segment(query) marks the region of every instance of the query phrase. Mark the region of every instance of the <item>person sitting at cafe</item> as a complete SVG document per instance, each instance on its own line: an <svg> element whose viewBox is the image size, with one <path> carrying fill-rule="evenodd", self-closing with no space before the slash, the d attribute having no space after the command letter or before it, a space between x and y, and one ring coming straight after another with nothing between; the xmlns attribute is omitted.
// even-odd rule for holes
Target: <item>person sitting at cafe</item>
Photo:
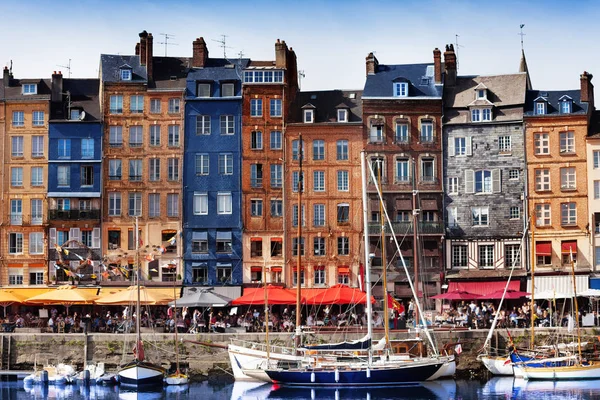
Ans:
<svg viewBox="0 0 600 400"><path fill-rule="evenodd" d="M55 324L55 322L52 315L51 315L48 321L48 328L50 329L55 333L57 332Z"/></svg>

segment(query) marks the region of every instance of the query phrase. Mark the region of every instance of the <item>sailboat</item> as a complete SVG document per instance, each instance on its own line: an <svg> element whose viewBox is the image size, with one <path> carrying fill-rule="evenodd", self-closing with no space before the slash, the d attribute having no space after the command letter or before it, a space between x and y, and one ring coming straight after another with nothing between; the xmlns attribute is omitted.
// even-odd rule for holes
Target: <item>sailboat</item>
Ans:
<svg viewBox="0 0 600 400"><path fill-rule="evenodd" d="M145 357L143 345L141 337L141 313L140 290L140 283L141 271L139 260L139 239L138 220L136 216L135 229L136 257L137 302L136 303L136 342L133 351L134 355L134 359L120 368L118 374L120 383L124 385L138 387L159 386L163 384L165 370L161 366L145 361Z"/></svg>
<svg viewBox="0 0 600 400"><path fill-rule="evenodd" d="M176 321L175 326L175 342L176 370L175 372L166 376L165 381L166 385L185 385L189 383L189 378L187 374L182 373L180 369L179 354L178 328L178 325ZM173 283L174 307L174 314L177 322L177 301L175 279Z"/></svg>

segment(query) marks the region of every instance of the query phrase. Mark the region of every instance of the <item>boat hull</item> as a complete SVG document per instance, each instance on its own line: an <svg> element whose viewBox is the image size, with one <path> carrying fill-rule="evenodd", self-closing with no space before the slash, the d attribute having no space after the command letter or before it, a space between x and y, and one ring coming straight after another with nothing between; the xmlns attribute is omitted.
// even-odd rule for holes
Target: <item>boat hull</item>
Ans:
<svg viewBox="0 0 600 400"><path fill-rule="evenodd" d="M244 371L259 371L267 359L267 355L266 351L239 346L240 345L228 344L228 352L235 381L265 381L265 379L259 379L254 376L247 375ZM283 361L297 361L301 360L301 357L292 354L270 353L269 358L272 362Z"/></svg>
<svg viewBox="0 0 600 400"><path fill-rule="evenodd" d="M503 357L481 356L480 359L483 364L488 371L494 375L512 376L514 375L513 366L511 360L509 356Z"/></svg>
<svg viewBox="0 0 600 400"><path fill-rule="evenodd" d="M119 380L122 385L138 387L158 386L162 386L164 377L165 371L162 367L149 363L137 361L124 365L118 373Z"/></svg>
<svg viewBox="0 0 600 400"><path fill-rule="evenodd" d="M588 365L579 365L556 367L535 367L515 366L515 371L519 370L520 374L526 380L573 380L596 379L600 379L600 364L590 364Z"/></svg>
<svg viewBox="0 0 600 400"><path fill-rule="evenodd" d="M189 383L189 379L187 375L183 374L180 374L176 375L170 375L165 378L165 383L168 385L185 385Z"/></svg>
<svg viewBox="0 0 600 400"><path fill-rule="evenodd" d="M437 379L453 377L456 371L456 364L454 354L449 356L439 356L439 360L443 362L442 366L440 368L429 380L433 380Z"/></svg>

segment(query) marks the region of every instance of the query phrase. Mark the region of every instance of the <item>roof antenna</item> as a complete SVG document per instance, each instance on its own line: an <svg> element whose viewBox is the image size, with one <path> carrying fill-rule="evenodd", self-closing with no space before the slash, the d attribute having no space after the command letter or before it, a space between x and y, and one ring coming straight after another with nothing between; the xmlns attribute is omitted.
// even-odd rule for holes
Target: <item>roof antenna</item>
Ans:
<svg viewBox="0 0 600 400"><path fill-rule="evenodd" d="M527 35L523 33L523 29L525 25L526 24L520 24L520 33L517 34L520 36L521 36L521 48L523 52L524 48L523 36Z"/></svg>
<svg viewBox="0 0 600 400"><path fill-rule="evenodd" d="M458 53L459 47L465 47L461 45L460 46L458 41L459 35L457 34L455 34L455 49L456 61L456 65L457 71L458 71L460 59L458 56Z"/></svg>
<svg viewBox="0 0 600 400"><path fill-rule="evenodd" d="M298 90L301 91L301 83L303 78L305 78L305 71L303 70L299 70L298 73Z"/></svg>
<svg viewBox="0 0 600 400"><path fill-rule="evenodd" d="M228 36L224 34L221 35L221 40L217 40L213 39L212 40L220 44L220 48L221 46L223 49L223 58L226 59L226 50L227 48L231 48L230 46L226 46L226 39Z"/></svg>
<svg viewBox="0 0 600 400"><path fill-rule="evenodd" d="M56 65L59 67L66 68L68 71L68 77L70 80L71 76L71 59L68 60L68 65Z"/></svg>
<svg viewBox="0 0 600 400"><path fill-rule="evenodd" d="M164 42L158 42L158 44L164 44L165 46L165 58L167 55L167 51L168 45L178 45L177 43L169 42L169 39L171 39L176 36L171 34L165 33L161 33L159 34L165 37Z"/></svg>

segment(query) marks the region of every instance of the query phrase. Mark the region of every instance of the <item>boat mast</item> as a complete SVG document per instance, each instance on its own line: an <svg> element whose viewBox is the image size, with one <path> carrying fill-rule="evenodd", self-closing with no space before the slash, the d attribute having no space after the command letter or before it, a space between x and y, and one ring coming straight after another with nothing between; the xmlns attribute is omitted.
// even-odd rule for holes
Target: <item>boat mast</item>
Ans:
<svg viewBox="0 0 600 400"><path fill-rule="evenodd" d="M177 315L177 309L176 298L177 300L176 291L176 281L174 278L173 285L174 305L175 327L175 344L176 366L176 374L179 375L180 373L179 355L178 346L178 336ZM183 316L182 314L182 318L183 320Z"/></svg>
<svg viewBox="0 0 600 400"><path fill-rule="evenodd" d="M303 146L302 135L300 132L298 142L298 153L299 167L298 188L297 186L298 198L297 219L298 225L296 249L297 253L296 286L296 328L295 343L296 347L299 347L301 343L301 276L302 270L301 259L301 255L303 247L301 243L302 239L302 226L303 220L302 203L303 181L303 172L302 168L303 154Z"/></svg>
<svg viewBox="0 0 600 400"><path fill-rule="evenodd" d="M578 306L576 282L575 270L572 249L570 249L570 260L574 292L573 296L574 300L574 312L575 322L577 326L577 337L578 345L579 363L583 362L582 361L581 346L581 339L579 319L578 310Z"/></svg>
<svg viewBox="0 0 600 400"><path fill-rule="evenodd" d="M419 290L418 267L419 256L418 249L418 234L417 230L418 224L417 199L416 176L416 170L415 161L413 158L412 163L412 192L413 236L413 254L414 276L414 287L418 297ZM418 312L418 308L412 311L415 315L414 314L413 319L416 323L418 320L418 315L416 315Z"/></svg>
<svg viewBox="0 0 600 400"><path fill-rule="evenodd" d="M139 231L138 218L136 215L135 222L135 247L136 251L135 260L136 267L137 289L136 312L136 332L137 338L136 349L137 349L135 358L139 360L140 353L141 339L141 326L140 322L141 318L140 291L140 274L139 251Z"/></svg>
<svg viewBox="0 0 600 400"><path fill-rule="evenodd" d="M268 298L266 280L266 261L263 262L262 272L263 286L264 296L265 318L265 333L266 351L267 361L269 360L270 356L269 332L269 317Z"/></svg>
<svg viewBox="0 0 600 400"><path fill-rule="evenodd" d="M385 229L385 223L383 197L379 202L381 230L380 234L381 246L381 256L383 272L382 275L382 281L384 296L383 307L384 305L384 330L386 349L389 345L389 318L388 301L387 278L386 242ZM382 159L377 159L378 167L378 174L377 178L379 187L381 187L381 183L383 163Z"/></svg>
<svg viewBox="0 0 600 400"><path fill-rule="evenodd" d="M367 332L368 341L372 341L372 314L371 291L370 263L371 261L369 251L369 235L368 212L367 178L366 163L366 154L364 150L361 153L361 166L362 188L363 218L364 251L365 261L364 271L365 288L366 294ZM370 346L369 348L369 366L372 361L372 351Z"/></svg>
<svg viewBox="0 0 600 400"><path fill-rule="evenodd" d="M530 311L531 327L530 344L530 348L533 349L535 341L534 320L535 311L534 310L534 295L535 291L534 278L535 266L536 262L535 241L535 229L536 219L535 212L532 212L531 217L530 223L531 235L531 296Z"/></svg>

